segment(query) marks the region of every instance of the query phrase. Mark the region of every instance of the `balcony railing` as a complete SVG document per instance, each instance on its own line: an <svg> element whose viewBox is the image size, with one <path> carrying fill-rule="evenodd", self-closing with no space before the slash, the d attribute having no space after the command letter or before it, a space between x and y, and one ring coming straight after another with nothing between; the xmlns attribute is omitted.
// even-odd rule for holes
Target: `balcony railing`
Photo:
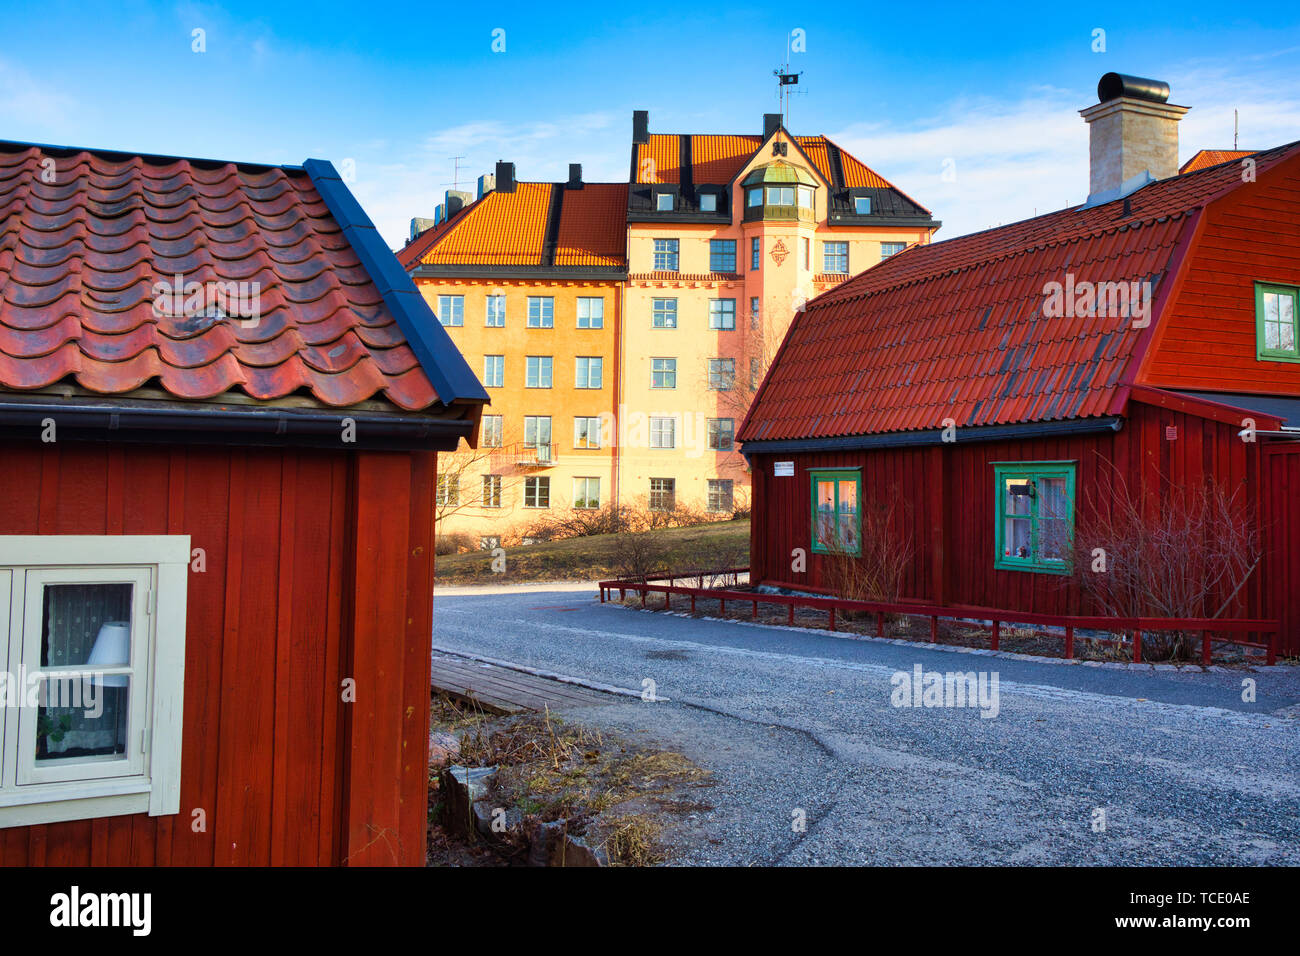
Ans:
<svg viewBox="0 0 1300 956"><path fill-rule="evenodd" d="M552 467L557 463L556 454L558 449L555 443L519 443L511 447L509 454L516 466L524 468L541 468Z"/></svg>

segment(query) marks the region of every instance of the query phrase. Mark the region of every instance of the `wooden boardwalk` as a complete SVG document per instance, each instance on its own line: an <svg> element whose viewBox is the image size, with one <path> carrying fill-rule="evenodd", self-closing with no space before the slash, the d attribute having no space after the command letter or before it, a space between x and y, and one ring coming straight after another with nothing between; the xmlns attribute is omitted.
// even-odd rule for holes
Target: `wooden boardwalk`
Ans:
<svg viewBox="0 0 1300 956"><path fill-rule="evenodd" d="M435 655L432 659L432 688L496 714L515 714L525 711L560 710L569 708L595 706L614 703L615 696L572 684L458 657Z"/></svg>

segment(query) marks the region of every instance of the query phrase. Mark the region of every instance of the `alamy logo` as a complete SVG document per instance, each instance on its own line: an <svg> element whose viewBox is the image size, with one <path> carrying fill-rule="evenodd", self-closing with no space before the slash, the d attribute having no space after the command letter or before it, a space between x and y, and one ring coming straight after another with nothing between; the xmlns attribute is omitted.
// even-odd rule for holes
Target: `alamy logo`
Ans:
<svg viewBox="0 0 1300 956"><path fill-rule="evenodd" d="M215 319L238 318L242 328L256 328L261 318L260 282L230 281L186 282L183 275L177 274L171 282L164 280L156 282L153 287L153 313L156 318L210 318Z"/></svg>
<svg viewBox="0 0 1300 956"><path fill-rule="evenodd" d="M1063 283L1054 281L1045 284L1042 291L1045 298L1042 311L1043 318L1110 317L1132 318L1135 329L1149 326L1153 284L1149 281L1105 281L1097 283L1089 281L1077 281L1073 273L1067 273Z"/></svg>
<svg viewBox="0 0 1300 956"><path fill-rule="evenodd" d="M995 672L948 672L926 671L917 663L911 672L899 671L892 675L891 705L898 708L979 708L981 718L995 718L1000 711L999 690L999 674Z"/></svg>
<svg viewBox="0 0 1300 956"><path fill-rule="evenodd" d="M148 936L151 931L151 894L146 892L99 893L83 892L74 884L68 893L56 893L51 898L50 925L54 927L130 927L134 936Z"/></svg>

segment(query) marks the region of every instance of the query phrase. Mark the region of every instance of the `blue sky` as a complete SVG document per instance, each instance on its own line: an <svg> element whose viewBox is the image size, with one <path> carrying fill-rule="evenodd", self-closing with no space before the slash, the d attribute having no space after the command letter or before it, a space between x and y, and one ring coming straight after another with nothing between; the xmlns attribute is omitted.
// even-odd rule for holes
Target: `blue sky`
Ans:
<svg viewBox="0 0 1300 956"><path fill-rule="evenodd" d="M804 75L788 123L794 133L826 133L936 213L944 238L1081 202L1087 189L1087 132L1076 111L1094 102L1097 78L1111 70L1166 79L1174 102L1194 108L1180 126L1184 159L1200 147L1232 147L1233 107L1240 109L1243 149L1300 139L1300 5L1293 3L1041 4L989 11L968 4L750 3L600 5L333 3L5 3L0 8L0 138L280 163L322 157L355 169L353 189L394 248L404 241L411 216L429 216L453 178L453 156L462 155L462 183L507 158L525 181L564 178L569 162L582 162L589 181L627 177L631 110L648 108L652 132L759 132L762 113L777 109L772 69L782 62L791 30L804 30L807 51L790 59ZM193 52L193 30L204 30L206 52ZM1105 52L1092 51L1096 29L1105 30ZM496 29L504 30L505 52L491 50Z"/></svg>

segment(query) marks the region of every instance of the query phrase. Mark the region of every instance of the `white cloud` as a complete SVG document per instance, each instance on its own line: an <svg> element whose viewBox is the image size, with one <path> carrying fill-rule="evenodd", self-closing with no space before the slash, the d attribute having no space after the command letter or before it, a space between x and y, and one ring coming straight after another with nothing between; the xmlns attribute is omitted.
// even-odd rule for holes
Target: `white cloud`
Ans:
<svg viewBox="0 0 1300 956"><path fill-rule="evenodd" d="M45 79L0 58L0 121L19 126L49 129L58 129L62 127L76 104L73 98Z"/></svg>

